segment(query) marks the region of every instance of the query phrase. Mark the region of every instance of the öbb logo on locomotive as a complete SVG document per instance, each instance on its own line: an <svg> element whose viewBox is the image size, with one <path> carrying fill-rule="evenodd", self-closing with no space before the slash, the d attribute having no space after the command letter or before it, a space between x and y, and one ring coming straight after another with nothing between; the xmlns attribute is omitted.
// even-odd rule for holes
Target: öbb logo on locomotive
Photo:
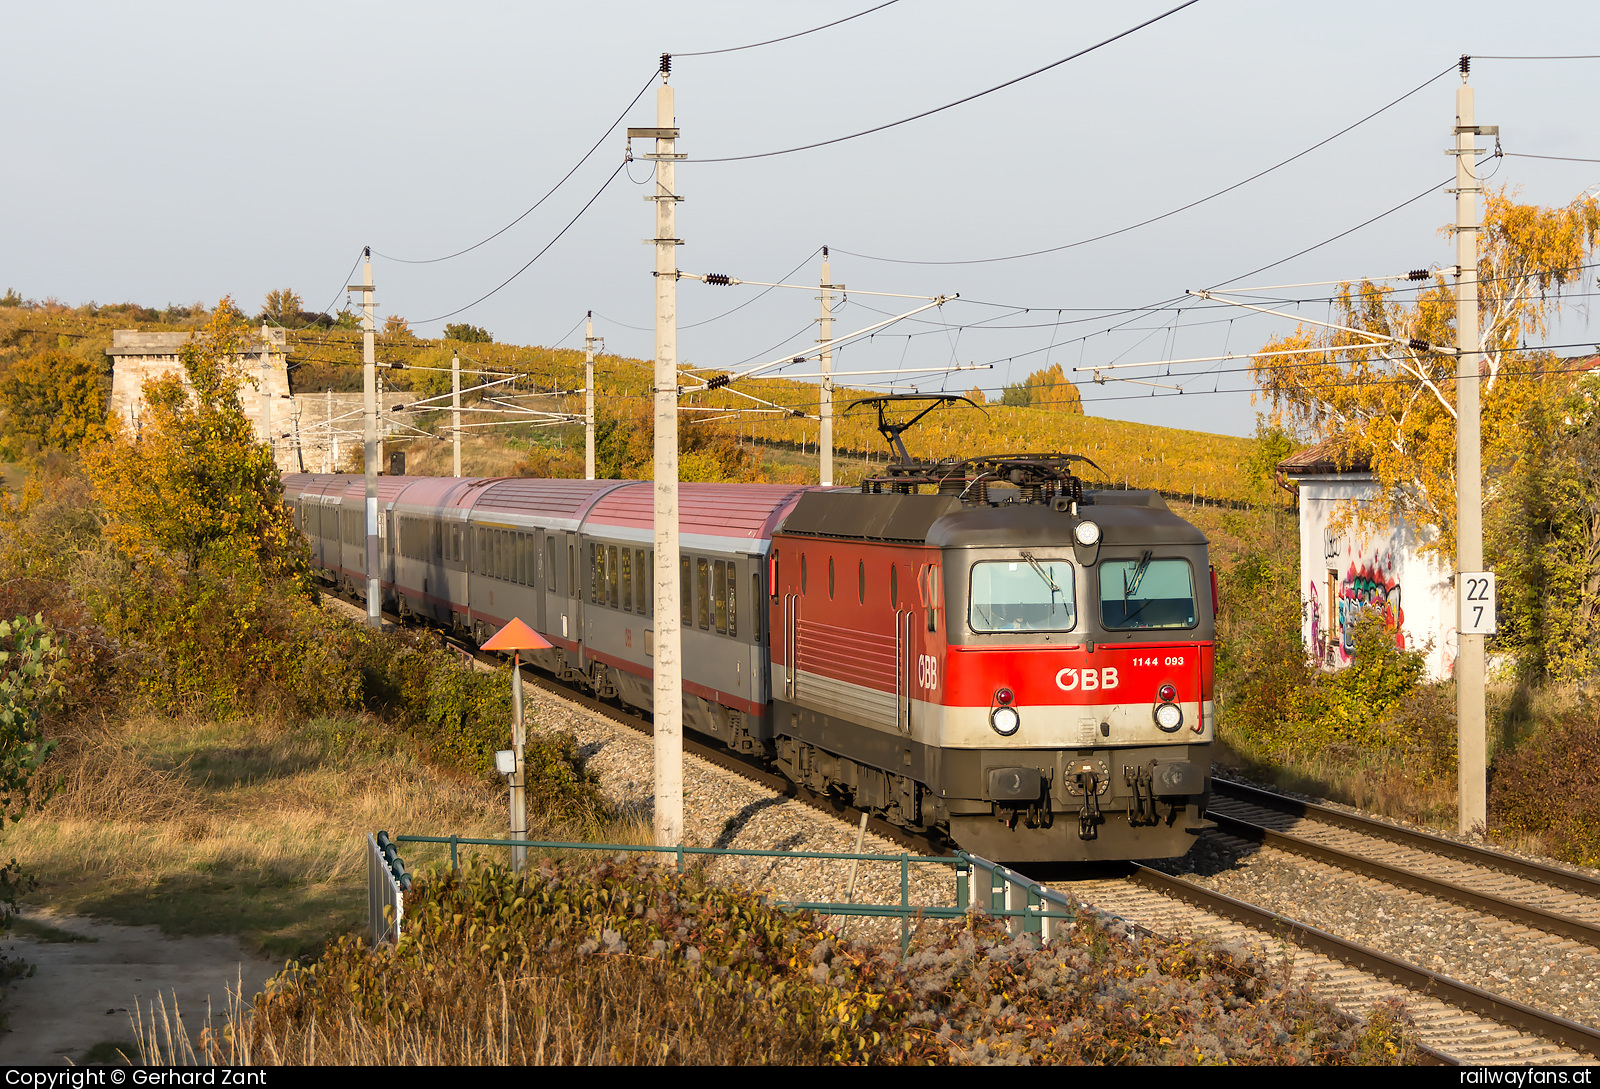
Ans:
<svg viewBox="0 0 1600 1089"><path fill-rule="evenodd" d="M963 848L1003 861L1132 859L1182 855L1204 827L1214 729L1212 683L1214 590L1204 535L1151 492L1085 488L1073 455L1022 455L922 464L905 461L856 488L681 484L679 598L686 726L817 791L826 792L908 829L941 834ZM379 584L389 609L482 641L517 615L553 643L531 665L599 695L648 712L652 702L655 567L652 486L646 481L379 477ZM301 474L285 478L286 492L321 577L361 597L367 589L363 477Z"/></svg>

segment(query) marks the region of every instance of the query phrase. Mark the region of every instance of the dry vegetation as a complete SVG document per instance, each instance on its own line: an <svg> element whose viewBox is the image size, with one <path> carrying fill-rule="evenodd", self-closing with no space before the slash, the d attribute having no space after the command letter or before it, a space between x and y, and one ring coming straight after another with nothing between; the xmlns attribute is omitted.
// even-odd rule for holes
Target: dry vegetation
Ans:
<svg viewBox="0 0 1600 1089"><path fill-rule="evenodd" d="M235 1006L221 1032L206 1032L192 1047L159 1011L141 1036L145 1061L313 1064L862 1064L991 1063L1160 1065L1403 1063L1414 1058L1409 1024L1394 1005L1378 1006L1361 1025L1317 1000L1282 967L1202 942L1168 942L1081 911L1067 934L1041 948L983 920L920 926L909 950L842 941L808 914L776 910L750 893L644 862L544 862L520 876L490 864L426 876L408 898L409 931L397 946L371 951L355 939L338 942L315 964L284 972L252 1004Z"/></svg>
<svg viewBox="0 0 1600 1089"><path fill-rule="evenodd" d="M324 941L360 924L365 908L364 832L388 828L423 834L497 835L504 830L504 795L485 779L471 779L430 766L400 741L383 742L373 723L320 719L293 725L251 719L223 724L197 719L146 715L69 736L51 767L65 788L40 813L7 832L5 845L41 883L31 902L130 924L159 924L169 933L235 933L266 954L295 957L316 952Z"/></svg>

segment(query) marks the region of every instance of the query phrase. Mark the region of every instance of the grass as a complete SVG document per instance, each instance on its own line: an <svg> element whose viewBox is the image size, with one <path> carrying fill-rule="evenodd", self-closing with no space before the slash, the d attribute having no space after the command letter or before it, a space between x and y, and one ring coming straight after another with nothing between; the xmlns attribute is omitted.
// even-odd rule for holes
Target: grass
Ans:
<svg viewBox="0 0 1600 1089"><path fill-rule="evenodd" d="M98 942L98 937L75 933L55 927L41 921L21 916L14 916L8 928L9 933L36 941L48 943L57 943Z"/></svg>
<svg viewBox="0 0 1600 1089"><path fill-rule="evenodd" d="M77 1059L76 1066L96 1065L131 1065L140 1054L140 1050L137 1044L126 1041L104 1041L93 1046Z"/></svg>
<svg viewBox="0 0 1600 1089"><path fill-rule="evenodd" d="M66 788L37 813L5 832L0 847L40 881L23 903L130 925L157 924L168 934L234 934L262 955L289 958L313 956L329 937L356 929L365 918L365 832L377 831L494 837L506 831L504 787L444 772L421 761L406 743L380 735L375 723L327 718L288 724L265 721L217 722L146 716L68 738L48 766ZM430 859L426 852L412 851L405 857L414 868ZM601 835L638 836L637 828L602 829ZM564 838L558 828L535 832L545 838Z"/></svg>

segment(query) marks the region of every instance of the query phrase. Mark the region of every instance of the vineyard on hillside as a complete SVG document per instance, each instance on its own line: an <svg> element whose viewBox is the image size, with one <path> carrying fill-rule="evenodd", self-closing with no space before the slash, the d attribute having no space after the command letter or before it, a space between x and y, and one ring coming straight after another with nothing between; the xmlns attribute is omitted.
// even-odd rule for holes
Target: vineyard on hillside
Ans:
<svg viewBox="0 0 1600 1089"><path fill-rule="evenodd" d="M1258 498L1259 485L1248 479L1249 439L1115 421L1041 407L1020 407L992 403L976 408L962 403L934 411L905 436L911 454L923 458L1024 451L1077 453L1091 459L1101 470L1084 469L1089 482L1159 489L1168 495L1239 501ZM464 371L485 370L519 375L511 387L520 402L557 412L582 413L584 363L582 351L481 342L466 343L413 337L402 324L377 336L377 359L400 367L380 370L384 387L430 397L448 393L451 354L459 353ZM203 305L153 310L132 304L71 307L49 303L26 307L0 307L0 371L19 358L56 346L108 368L104 353L114 329L187 330L205 318ZM820 428L815 416L818 396L816 384L769 378L741 381L731 389L685 395L685 420L701 419L755 445L814 454ZM360 390L361 333L355 328L315 326L288 330L290 382L294 393ZM841 460L840 482L849 483L887 458L872 410L847 406L869 392L839 388L835 390L835 448ZM596 361L597 413L600 419L635 417L652 384L652 363L606 354ZM414 422L438 428L441 417L419 412ZM548 401L519 395L550 392ZM483 379L464 374L463 386Z"/></svg>

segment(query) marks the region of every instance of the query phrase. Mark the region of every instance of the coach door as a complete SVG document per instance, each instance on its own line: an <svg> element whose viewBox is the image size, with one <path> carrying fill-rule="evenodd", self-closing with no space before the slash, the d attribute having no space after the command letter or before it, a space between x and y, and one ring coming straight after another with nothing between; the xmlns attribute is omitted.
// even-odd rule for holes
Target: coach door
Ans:
<svg viewBox="0 0 1600 1089"><path fill-rule="evenodd" d="M916 629L916 610L896 610L895 615L896 664L896 725L903 732L909 732L910 724L912 664L915 657L914 645Z"/></svg>
<svg viewBox="0 0 1600 1089"><path fill-rule="evenodd" d="M547 562L547 535L544 530L538 529L532 532L532 544L534 548L534 573L530 581L534 590L534 629L540 633L549 631L546 622L548 599L548 587L547 580L551 574Z"/></svg>
<svg viewBox="0 0 1600 1089"><path fill-rule="evenodd" d="M795 661L800 655L800 647L794 640L800 630L800 594L787 592L784 596L784 698L793 702L797 698L798 684L796 679L798 675Z"/></svg>

